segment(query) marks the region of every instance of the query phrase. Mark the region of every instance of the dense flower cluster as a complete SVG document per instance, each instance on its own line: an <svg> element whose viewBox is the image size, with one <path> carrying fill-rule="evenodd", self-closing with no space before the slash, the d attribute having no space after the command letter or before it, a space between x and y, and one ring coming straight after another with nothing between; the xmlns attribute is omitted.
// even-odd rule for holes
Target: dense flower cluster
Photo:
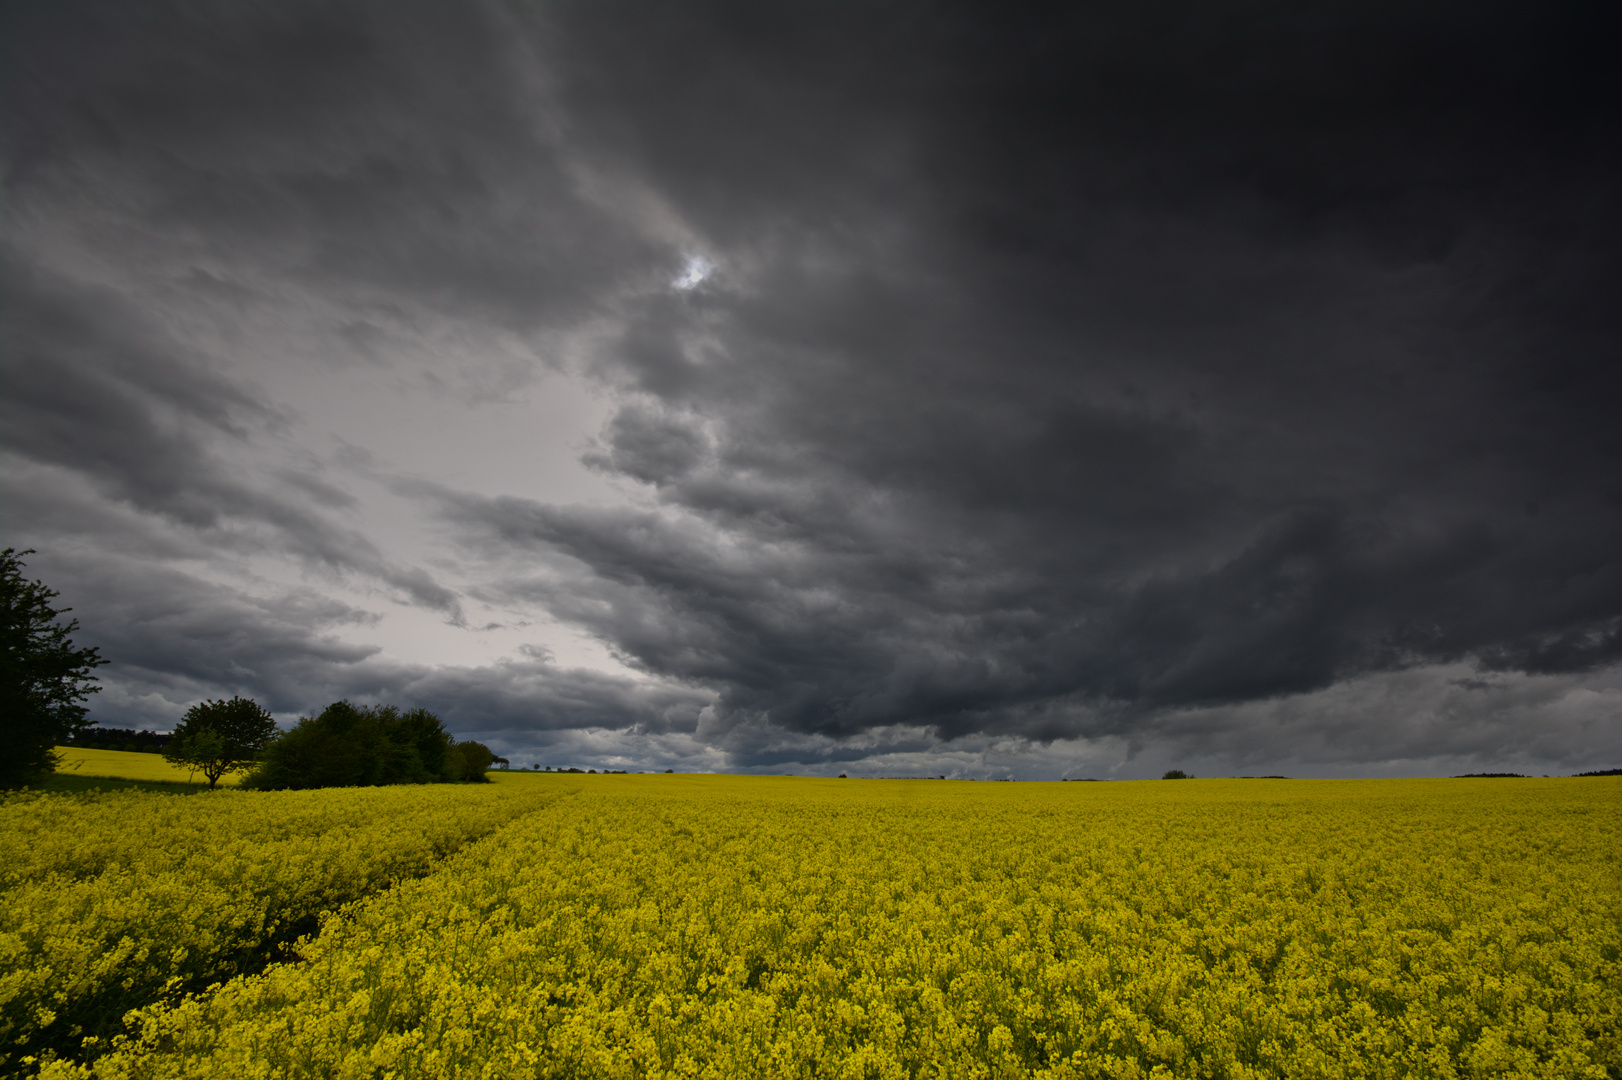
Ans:
<svg viewBox="0 0 1622 1080"><path fill-rule="evenodd" d="M1179 784L986 784L638 776L510 778L507 784L580 791L449 857L439 869L330 917L296 962L233 980L209 993L132 1015L136 1033L87 1069L54 1062L46 1077L648 1077L1400 1077L1620 1075L1622 789L1616 781L1201 781Z"/></svg>
<svg viewBox="0 0 1622 1080"><path fill-rule="evenodd" d="M263 967L287 943L317 927L320 915L405 877L420 875L447 855L545 801L539 790L460 788L257 794L224 790L200 797L121 791L77 796L22 793L0 801L0 1075L9 1075L24 1058L81 1052L84 1038L104 1040L119 1030L125 1011Z"/></svg>

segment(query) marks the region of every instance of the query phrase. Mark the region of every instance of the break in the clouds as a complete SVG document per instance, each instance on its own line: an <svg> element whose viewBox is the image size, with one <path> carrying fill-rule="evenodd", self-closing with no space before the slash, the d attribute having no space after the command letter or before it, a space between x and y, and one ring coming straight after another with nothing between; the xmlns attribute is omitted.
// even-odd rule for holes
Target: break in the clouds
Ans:
<svg viewBox="0 0 1622 1080"><path fill-rule="evenodd" d="M91 715L103 724L165 726L198 699L241 691L289 717L341 696L427 705L521 763L897 774L1135 776L1186 763L1208 772L1383 773L1594 768L1622 758L1622 341L1617 70L1609 15L1586 4L1054 5L491 3L462 4L11 4L0 33L5 198L0 213L0 435L5 529L111 662Z"/></svg>

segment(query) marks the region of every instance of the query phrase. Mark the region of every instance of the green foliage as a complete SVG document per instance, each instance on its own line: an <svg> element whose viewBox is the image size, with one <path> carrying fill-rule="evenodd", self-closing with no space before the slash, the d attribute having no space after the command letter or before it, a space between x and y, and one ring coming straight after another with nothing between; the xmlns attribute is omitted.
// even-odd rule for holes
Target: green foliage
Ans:
<svg viewBox="0 0 1622 1080"><path fill-rule="evenodd" d="M399 737L409 742L415 749L425 772L430 778L443 775L451 763L451 752L453 743L438 717L426 709L416 708L399 715L396 730L400 733Z"/></svg>
<svg viewBox="0 0 1622 1080"><path fill-rule="evenodd" d="M495 756L489 748L476 741L469 740L455 743L451 748L443 775L450 782L488 782L485 773L495 760Z"/></svg>
<svg viewBox="0 0 1622 1080"><path fill-rule="evenodd" d="M253 700L235 696L229 700L210 700L192 706L172 733L162 755L171 763L203 773L212 789L225 774L250 770L257 762L258 756L277 731L274 718Z"/></svg>
<svg viewBox="0 0 1622 1080"><path fill-rule="evenodd" d="M346 700L333 703L316 716L306 717L264 748L261 765L243 782L246 787L264 789L297 789L380 785L458 780L481 780L495 755L478 743L455 744L437 716L422 708L403 711L392 705L358 706Z"/></svg>
<svg viewBox="0 0 1622 1080"><path fill-rule="evenodd" d="M0 787L17 787L37 781L56 767L55 745L65 742L88 726L85 707L79 703L100 690L92 671L104 663L95 648L75 649L69 636L78 629L78 620L56 621L70 609L50 606L57 593L38 581L23 579L21 557L34 551L6 548L0 556L0 711Z"/></svg>
<svg viewBox="0 0 1622 1080"><path fill-rule="evenodd" d="M1184 771L1179 769L1172 769L1163 774L1162 779L1167 780L1191 779L1192 777Z"/></svg>

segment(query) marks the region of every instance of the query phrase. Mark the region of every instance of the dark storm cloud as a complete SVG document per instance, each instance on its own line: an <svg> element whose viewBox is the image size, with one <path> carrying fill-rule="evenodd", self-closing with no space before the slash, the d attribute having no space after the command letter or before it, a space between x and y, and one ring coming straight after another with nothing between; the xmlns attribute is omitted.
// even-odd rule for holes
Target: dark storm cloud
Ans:
<svg viewBox="0 0 1622 1080"><path fill-rule="evenodd" d="M692 731L709 696L680 687L657 686L559 666L541 654L481 667L428 667L384 659L377 647L346 642L334 631L370 625L376 617L303 588L259 597L181 573L145 573L104 554L94 561L59 558L44 565L72 585L68 594L76 611L95 613L76 639L118 659L116 667L103 672L108 692L94 701L98 722L106 726L170 727L193 699L218 693L249 693L280 715L307 714L341 698L367 702L407 702L432 709L464 737L474 732L500 745L519 732L527 743L547 732L610 727L646 736Z"/></svg>
<svg viewBox="0 0 1622 1080"><path fill-rule="evenodd" d="M14 253L0 251L0 286L8 299L0 323L6 392L3 437L8 449L97 477L118 495L147 508L202 526L218 519L225 486L192 423L240 439L247 426L274 422L275 416L244 389L196 364L186 365L168 342L109 290L78 289L21 265Z"/></svg>
<svg viewBox="0 0 1622 1080"><path fill-rule="evenodd" d="M516 40L495 9L386 5L154 6L72 5L15 12L7 81L16 106L7 159L9 187L25 207L53 200L56 186L117 185L128 240L194 260L185 285L239 303L254 300L253 288L209 270L209 263L241 261L339 296L351 307L345 329L366 336L370 315L411 321L425 306L524 329L572 318L595 307L600 291L632 261L670 259L595 206L558 151L562 125L531 51L548 49L544 37Z"/></svg>
<svg viewBox="0 0 1622 1080"><path fill-rule="evenodd" d="M190 701L220 693L252 693L273 710L285 712L308 707L313 689L332 680L333 672L345 670L376 655L377 648L343 642L333 631L371 621L370 615L307 589L255 595L178 570L154 568L151 562L116 551L79 549L27 557L29 572L57 585L61 600L82 623L74 641L96 647L113 665L98 672L104 688L92 702L96 721L108 726L171 726Z"/></svg>
<svg viewBox="0 0 1622 1080"><path fill-rule="evenodd" d="M185 271L186 294L252 312L277 283L326 302L334 351L386 367L401 333L440 318L539 336L593 329L581 365L617 403L584 462L640 494L627 505L568 506L408 480L396 487L454 524L481 598L540 607L599 638L650 682L601 681L522 663L415 672L406 681L450 710L476 700L493 730L615 728L690 734L743 764L926 752L941 739L1169 739L1238 759L1380 744L1393 758L1494 752L1510 725L1557 700L1516 690L1622 661L1622 473L1618 97L1611 17L1586 4L1075 5L633 4L221 8L59 6L16 16L7 194L29 213L102 222L111 188L141 226L129 244ZM233 514L272 524L306 557L369 572L446 611L456 597L420 571L395 568L360 531L330 525L348 494L317 478L244 486L200 449L279 421L224 379L186 379L139 319L24 269L6 270L24 300L6 380L15 452L90 474L111 496L204 529ZM1523 711L1463 705L1420 676L1462 666L1521 680L1484 693ZM1341 697L1401 684L1429 712L1388 721ZM362 686L372 669L336 657L323 685ZM666 288L697 255L713 272ZM65 437L80 419L100 425L93 439ZM1324 722L1280 711L1310 701Z"/></svg>
<svg viewBox="0 0 1622 1080"><path fill-rule="evenodd" d="M269 527L280 540L276 545L323 566L375 576L419 603L460 618L455 595L420 568L393 565L360 532L336 526L301 502L264 489L240 475L211 444L217 439L246 448L256 432L284 421L245 387L212 372L109 290L84 287L22 267L12 253L0 251L0 286L8 300L0 315L0 376L7 392L0 402L0 445L21 459L78 472L109 497L208 534L227 546L252 547L256 542L230 529L245 523ZM317 503L344 506L344 494L308 475L298 475L290 484Z"/></svg>
<svg viewBox="0 0 1622 1080"><path fill-rule="evenodd" d="M718 688L724 716L842 737L881 723L1050 737L1152 730L1164 712L1304 694L1370 672L1469 658L1501 671L1583 671L1622 659L1622 456L1609 402L1619 401L1614 141L1616 87L1579 9L1342 7L1302 12L1150 6L1114 16L1067 6L989 22L848 10L700 8L651 17L659 32L625 35L610 5L574 11L581 73L564 94L729 254L716 280L635 312L612 359L640 397L612 420L590 462L653 487L662 512L590 512L505 501L456 505L454 517L514 543L568 552L598 579L548 600L650 670Z"/></svg>

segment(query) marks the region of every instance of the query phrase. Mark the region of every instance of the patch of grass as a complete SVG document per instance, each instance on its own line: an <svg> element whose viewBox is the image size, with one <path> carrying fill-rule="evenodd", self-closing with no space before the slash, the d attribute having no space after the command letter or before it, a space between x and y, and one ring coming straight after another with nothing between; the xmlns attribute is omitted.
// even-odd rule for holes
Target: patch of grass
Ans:
<svg viewBox="0 0 1622 1080"><path fill-rule="evenodd" d="M95 791L119 791L132 790L171 794L193 794L209 790L206 784L182 781L146 780L98 776L86 776L70 773L54 773L32 788L39 791L74 794Z"/></svg>

